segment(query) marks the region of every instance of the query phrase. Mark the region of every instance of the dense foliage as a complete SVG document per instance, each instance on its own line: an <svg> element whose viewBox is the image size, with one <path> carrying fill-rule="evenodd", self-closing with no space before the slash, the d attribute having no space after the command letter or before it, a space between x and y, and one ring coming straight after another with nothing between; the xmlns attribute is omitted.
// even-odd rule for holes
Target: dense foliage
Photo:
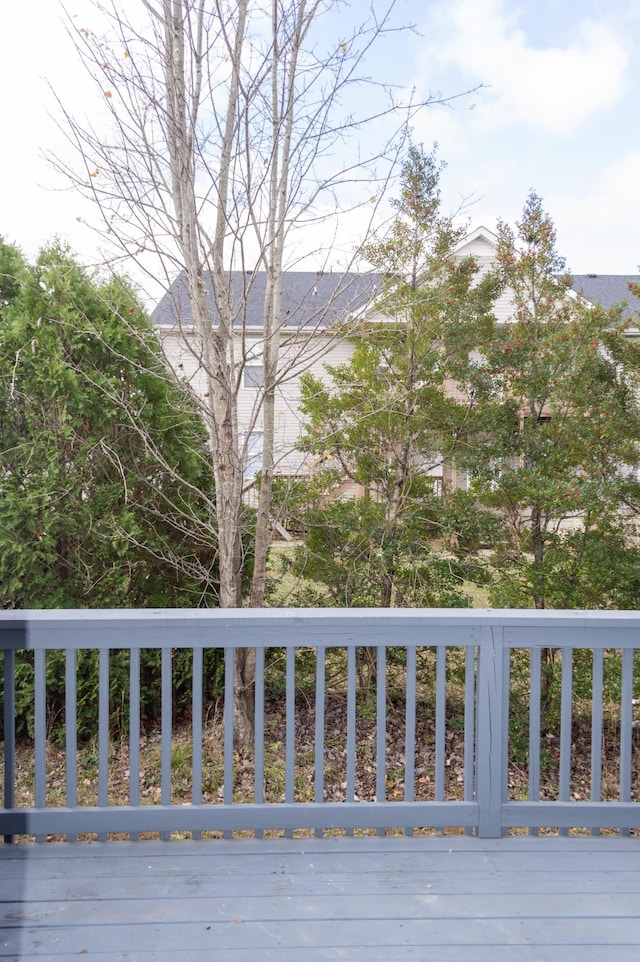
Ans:
<svg viewBox="0 0 640 962"><path fill-rule="evenodd" d="M628 336L632 323L621 305L609 310L583 301L573 290L562 259L555 250L555 229L538 196L530 195L515 233L504 223L499 226L496 273L501 289L509 293L513 302L510 321L478 334L478 351L484 362L460 372L460 379L476 399L477 428L474 444L465 460L472 480L472 494L478 504L493 511L503 522L499 541L493 545L493 603L509 607L637 607L640 572L634 520L640 462L640 349L636 339Z"/></svg>
<svg viewBox="0 0 640 962"><path fill-rule="evenodd" d="M0 246L3 299L0 321L0 602L4 607L117 607L214 603L216 582L213 503L205 433L186 391L168 376L151 324L127 283L115 277L104 284L89 278L65 250L55 247L43 251L34 266L25 265L12 247Z"/></svg>
<svg viewBox="0 0 640 962"><path fill-rule="evenodd" d="M14 247L0 243L0 606L7 608L190 606L217 603L216 550L212 477L203 425L185 389L169 377L150 321L128 284L117 277L103 283L89 277L65 250L56 246L42 251L35 265L28 265ZM78 658L78 726L81 736L89 737L97 725L97 651L80 651ZM62 652L50 652L47 661L47 698L49 730L58 738L64 730L64 668ZM32 726L33 664L31 653L20 653L17 668L17 727L20 732ZM158 651L143 652L144 717L153 718L160 710ZM121 715L128 688L128 654L114 653L111 660L111 713L114 721ZM176 653L176 711L188 705L189 654ZM212 651L207 666L208 683L217 684L220 658Z"/></svg>
<svg viewBox="0 0 640 962"><path fill-rule="evenodd" d="M327 368L327 379L303 377L302 408L307 420L301 446L316 457L317 473L307 485L307 503L300 512L307 535L292 567L317 582L315 597L336 605L458 605L465 602L464 581L482 581L491 604L508 607L637 607L640 602L640 556L637 542L640 454L640 345L628 334L633 322L622 305L607 310L576 295L555 247L555 229L538 196L531 194L515 231L500 223L495 268L481 273L472 259L455 256L460 235L439 212L438 169L434 159L413 148L405 165L396 221L388 237L366 249L370 261L389 278L377 305L382 322L369 321L356 335L350 363ZM498 323L491 312L499 294L512 301L509 321ZM345 490L363 497L353 503L331 499ZM443 475L442 490L435 490L432 475Z"/></svg>
<svg viewBox="0 0 640 962"><path fill-rule="evenodd" d="M440 211L439 166L434 156L413 147L403 167L402 187L391 232L365 248L367 258L386 278L375 307L380 322L367 322L356 333L349 363L328 368L330 383L309 375L302 377L302 409L307 421L300 445L317 458L319 470L309 490L313 497L303 516L308 536L297 566L327 586L336 604L385 606L448 606L468 603L463 588L468 561L447 542L452 503L434 482L467 442L470 408L469 399L447 389L451 373L448 358L468 354L471 340L489 319L493 279L482 280L472 259L454 256L461 234ZM356 501L330 500L340 490L356 493Z"/></svg>

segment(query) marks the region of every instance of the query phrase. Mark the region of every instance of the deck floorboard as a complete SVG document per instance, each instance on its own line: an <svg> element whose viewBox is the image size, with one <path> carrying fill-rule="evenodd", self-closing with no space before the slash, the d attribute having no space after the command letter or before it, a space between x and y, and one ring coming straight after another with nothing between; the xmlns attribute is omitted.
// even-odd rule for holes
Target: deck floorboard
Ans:
<svg viewBox="0 0 640 962"><path fill-rule="evenodd" d="M640 962L640 840L636 837L513 837L491 840L456 835L407 838L246 839L161 842L122 842L0 846L0 961L5 962L59 962L77 957L96 962L170 962L318 962L322 960L468 962Z"/></svg>

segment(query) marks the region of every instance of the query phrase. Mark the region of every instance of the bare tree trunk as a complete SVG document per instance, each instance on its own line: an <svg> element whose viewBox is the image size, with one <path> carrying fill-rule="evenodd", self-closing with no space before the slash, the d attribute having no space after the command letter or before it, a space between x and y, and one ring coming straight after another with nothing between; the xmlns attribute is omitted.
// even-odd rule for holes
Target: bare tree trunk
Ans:
<svg viewBox="0 0 640 962"><path fill-rule="evenodd" d="M304 38L318 8L317 0L309 5L305 0L300 0L295 13L295 23L289 41L288 55L283 64L280 37L282 27L279 0L272 0L272 30L271 97L273 159L269 189L269 243L266 257L268 268L267 302L265 306L263 434L263 464L256 524L254 573L251 591L251 607L261 607L264 602L267 557L269 548L270 509L275 468L274 458L275 436L275 402L280 352L280 335L282 323L282 279L290 182L291 144L295 114L296 81L298 74L298 59Z"/></svg>
<svg viewBox="0 0 640 962"><path fill-rule="evenodd" d="M242 462L239 452L233 343L233 322L224 259L228 217L230 171L239 100L239 75L246 24L247 0L239 0L237 7L237 25L231 53L232 64L217 186L218 198L215 232L210 252L214 293L219 310L215 327L206 302L202 239L199 229L196 198L194 154L194 126L197 121L201 82L200 52L202 43L204 1L200 0L195 34L197 39L195 87L188 110L185 65L184 0L164 0L166 85L172 184L182 255L186 268L194 324L200 336L208 387L208 423L215 473L218 538L219 602L221 607L242 607ZM237 744L246 744L252 739L254 725L253 691L255 652L239 648L234 655L234 736Z"/></svg>
<svg viewBox="0 0 640 962"><path fill-rule="evenodd" d="M532 548L534 563L534 578L536 579L535 592L535 608L541 610L545 608L544 575L544 539L542 530L540 510L537 505L534 505L531 512L531 526Z"/></svg>
<svg viewBox="0 0 640 962"><path fill-rule="evenodd" d="M536 610L544 610L545 606L544 575L544 551L545 547L541 521L540 508L533 506L531 516L532 551L534 560L533 575L536 580L534 601ZM541 708L544 721L548 720L552 706L552 697L554 681L556 656L556 649L547 647L542 649L541 656Z"/></svg>
<svg viewBox="0 0 640 962"><path fill-rule="evenodd" d="M254 571L249 603L259 607L264 601L273 478L276 468L274 447L276 395L281 384L305 370L304 350L291 361L281 352L282 279L291 227L310 223L307 244L322 268L324 256L313 229L325 223L328 210L366 208L370 222L392 176L411 117L428 101L400 107L397 92L389 90L387 103L381 103L382 87L371 80L374 104L369 114L355 118L348 104L352 84L363 103L360 69L376 40L397 29L392 22L393 2L367 12L368 19L346 31L336 15L336 39L326 28L309 37L321 15L334 16L333 5L314 0L272 0L270 29L266 23L264 5L251 0L141 0L124 14L124 3L91 1L113 30L105 46L114 53L106 61L104 40L67 18L79 52L96 83L98 100L110 113L114 134L108 138L70 115L62 103L62 128L82 159L79 171L63 160L56 163L74 185L97 203L102 227L123 253L156 280L161 269L169 285L181 271L186 279L197 346L189 348L202 369L201 409L209 433L215 477L220 606L233 608L243 603L243 562L247 533L242 495L244 470L251 430L263 430L263 458L254 545ZM247 293L234 290L230 269L250 263L268 272L263 337L264 385L248 425L238 427L238 397L252 333L246 326ZM235 667L237 739L251 739L254 654L239 654ZM364 157L359 137L366 123L382 124L385 115L393 123L378 147ZM304 349L309 363L318 355L317 341L307 331ZM339 141L342 153L333 166L328 159ZM331 304L317 318L322 326ZM345 198L359 189L361 199Z"/></svg>

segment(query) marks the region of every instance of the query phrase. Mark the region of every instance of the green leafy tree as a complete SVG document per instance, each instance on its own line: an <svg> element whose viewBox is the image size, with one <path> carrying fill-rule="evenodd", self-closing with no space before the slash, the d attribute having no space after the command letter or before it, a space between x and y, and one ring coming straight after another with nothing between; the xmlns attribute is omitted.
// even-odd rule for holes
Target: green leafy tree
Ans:
<svg viewBox="0 0 640 962"><path fill-rule="evenodd" d="M501 288L513 294L513 316L507 324L497 325L478 341L482 362L459 374L477 400L475 443L466 460L480 502L505 522L492 557L496 578L493 595L495 604L511 607L604 607L634 600L628 593L636 591L638 572L637 550L631 538L634 529L624 522L638 487L640 416L638 402L640 347L627 335L630 324L622 305L610 310L587 303L574 293L562 258L557 254L555 229L538 196L530 194L515 232L504 223L499 226L496 274Z"/></svg>
<svg viewBox="0 0 640 962"><path fill-rule="evenodd" d="M329 382L306 374L302 380L302 410L307 420L301 447L318 459L322 469L312 482L313 499L303 519L308 531L305 558L308 573L328 586L329 595L339 604L388 606L464 604L463 571L447 542L453 502L434 482L465 444L474 400L454 390L450 380L460 358L468 355L472 338L487 320L493 281L480 280L474 260L455 256L461 233L440 210L439 178L441 167L434 156L415 146L410 149L402 170L401 193L395 204L396 216L388 234L364 248L367 258L385 278L375 309L382 321L364 324L354 339L353 355L348 363L327 368ZM339 498L350 487L365 495L353 504Z"/></svg>
<svg viewBox="0 0 640 962"><path fill-rule="evenodd" d="M0 315L8 308L19 292L22 283L26 276L27 270L24 260L19 250L15 246L5 243L0 237Z"/></svg>
<svg viewBox="0 0 640 962"><path fill-rule="evenodd" d="M26 265L13 247L0 244L0 287L4 296L0 314L0 605L7 607L112 607L215 604L217 587L214 492L205 431L186 390L168 375L151 323L127 283L115 277L104 284L88 277L66 250L56 246L43 250L33 268Z"/></svg>

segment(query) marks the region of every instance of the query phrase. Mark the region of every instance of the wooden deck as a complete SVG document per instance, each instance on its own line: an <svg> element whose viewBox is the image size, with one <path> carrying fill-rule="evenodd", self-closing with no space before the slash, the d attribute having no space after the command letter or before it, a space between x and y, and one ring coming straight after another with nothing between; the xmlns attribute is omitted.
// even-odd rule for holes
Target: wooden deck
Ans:
<svg viewBox="0 0 640 962"><path fill-rule="evenodd" d="M640 959L640 839L636 837L515 837L484 839L466 836L411 837L79 843L0 845L0 959L23 962L85 958L99 962L315 962L319 960L457 962L629 962Z"/></svg>

